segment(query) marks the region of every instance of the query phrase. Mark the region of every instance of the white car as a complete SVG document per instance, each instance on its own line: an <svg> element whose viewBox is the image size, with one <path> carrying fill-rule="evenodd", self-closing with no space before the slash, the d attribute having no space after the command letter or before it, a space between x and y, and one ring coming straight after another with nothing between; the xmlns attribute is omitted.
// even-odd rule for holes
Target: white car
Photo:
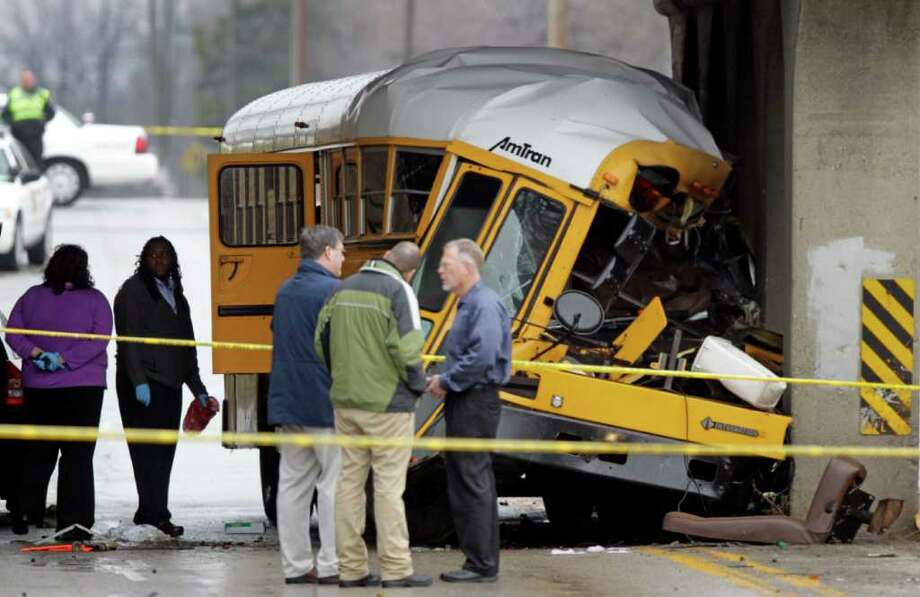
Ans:
<svg viewBox="0 0 920 597"><path fill-rule="evenodd" d="M44 160L47 176L52 186L56 204L65 205L73 203L86 188L125 185L138 185L155 182L159 167L157 156L148 152L148 135L140 126L83 123L60 105L55 104L56 112L55 117L47 123L44 138ZM0 94L0 108L6 104L6 94Z"/></svg>
<svg viewBox="0 0 920 597"><path fill-rule="evenodd" d="M54 202L51 185L27 151L9 134L0 129L0 269L15 270L25 267L29 264L40 265L49 257L52 249L51 220Z"/></svg>

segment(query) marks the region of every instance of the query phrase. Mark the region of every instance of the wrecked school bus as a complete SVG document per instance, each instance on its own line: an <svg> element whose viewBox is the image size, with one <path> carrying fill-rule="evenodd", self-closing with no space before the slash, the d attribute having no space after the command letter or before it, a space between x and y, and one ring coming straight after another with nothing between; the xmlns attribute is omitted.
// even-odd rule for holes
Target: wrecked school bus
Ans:
<svg viewBox="0 0 920 597"><path fill-rule="evenodd" d="M346 238L345 276L402 239L416 240L424 255L412 283L419 299L427 354L440 353L455 312L456 298L443 290L436 271L444 243L459 236L475 239L486 253L483 280L500 294L513 318L514 359L767 374L782 367L781 340L757 328L759 313L752 258L721 194L732 171L700 119L694 96L667 77L602 56L545 48L465 48L434 51L391 70L292 87L257 99L230 117L219 140L222 152L209 158L213 332L216 340L269 343L273 300L278 286L297 269L301 227L321 223L338 227ZM502 391L501 438L592 440L615 436L625 442L782 444L791 419L776 410L783 383L725 383L646 376L521 370ZM494 462L501 496L542 496L551 523L570 530L590 524L616 530L625 518L635 521L654 504L672 506L683 500L738 513L753 507L755 495L772 489L781 463L766 458L497 453ZM232 431L265 430L269 353L216 350L213 371L225 374L224 429ZM416 543L444 539L451 530L440 455L420 452L412 456L406 498L411 532ZM442 403L426 395L417 403L417 435L443 435ZM277 452L262 448L262 483L267 513L272 517L277 474Z"/></svg>

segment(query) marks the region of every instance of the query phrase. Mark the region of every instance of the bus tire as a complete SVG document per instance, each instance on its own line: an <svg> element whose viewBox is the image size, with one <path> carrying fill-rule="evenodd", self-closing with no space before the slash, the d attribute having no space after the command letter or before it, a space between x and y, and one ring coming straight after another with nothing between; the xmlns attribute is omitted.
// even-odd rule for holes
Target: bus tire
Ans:
<svg viewBox="0 0 920 597"><path fill-rule="evenodd" d="M410 543L414 545L439 545L448 542L454 534L453 521L447 491L443 458L439 456L428 458L410 467L404 498L410 538Z"/></svg>
<svg viewBox="0 0 920 597"><path fill-rule="evenodd" d="M272 446L264 446L259 448L261 492L265 514L273 526L277 527L277 510L276 503L278 488L279 476L280 454L277 448Z"/></svg>
<svg viewBox="0 0 920 597"><path fill-rule="evenodd" d="M560 541L576 543L588 540L596 531L596 524L593 516L595 507L593 493L590 482L579 475L561 475L548 478L545 486L547 489L542 496L546 515L553 535Z"/></svg>

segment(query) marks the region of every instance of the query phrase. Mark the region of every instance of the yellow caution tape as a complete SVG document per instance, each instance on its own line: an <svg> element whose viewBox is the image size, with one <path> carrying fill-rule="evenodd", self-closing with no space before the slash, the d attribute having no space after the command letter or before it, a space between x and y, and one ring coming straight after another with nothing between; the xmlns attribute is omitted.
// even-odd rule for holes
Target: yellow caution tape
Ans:
<svg viewBox="0 0 920 597"><path fill-rule="evenodd" d="M109 341L154 345L184 347L209 347L214 348L259 351L271 351L273 347L269 344L201 341L181 339L131 336L116 336L97 334L53 331L6 327L0 327L0 331L9 334L69 338L86 340Z"/></svg>
<svg viewBox="0 0 920 597"><path fill-rule="evenodd" d="M219 127L174 126L145 126L144 128L150 135L165 136L187 136L216 137L221 136L223 130Z"/></svg>
<svg viewBox="0 0 920 597"><path fill-rule="evenodd" d="M678 443L637 443L610 441L581 441L425 437L393 437L322 434L295 434L264 432L252 433L192 434L166 429L126 429L121 432L100 430L94 427L41 426L26 425L0 425L0 439L12 440L67 441L123 440L134 443L172 444L182 441L267 446L294 445L303 447L328 446L363 449L376 448L406 448L436 452L448 451L524 453L666 455L728 456L811 457L848 456L874 458L920 458L920 447L840 446L796 445L722 444L705 445Z"/></svg>
<svg viewBox="0 0 920 597"><path fill-rule="evenodd" d="M749 381L766 383L781 382L794 385L888 389L910 391L920 391L920 384L904 384L841 380L786 377L763 377L733 374L717 374L698 372L617 366L513 360L512 365L514 369L538 372L540 370L557 370L586 373L638 375L692 379ZM185 347L209 347L215 349L247 350L256 351L272 351L271 344L187 340L164 338L128 336L111 336L96 334L52 331L5 327L0 327L0 331L13 334L81 339ZM444 362L444 357L436 355L422 355L422 361L432 363Z"/></svg>

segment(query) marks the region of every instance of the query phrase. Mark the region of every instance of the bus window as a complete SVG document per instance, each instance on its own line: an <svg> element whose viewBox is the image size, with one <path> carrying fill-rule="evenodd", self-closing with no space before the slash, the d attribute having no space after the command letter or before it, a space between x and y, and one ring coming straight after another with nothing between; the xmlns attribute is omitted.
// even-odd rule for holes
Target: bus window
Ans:
<svg viewBox="0 0 920 597"><path fill-rule="evenodd" d="M317 195L320 206L320 214L315 221L325 225L333 226L332 218L333 208L334 184L333 152L327 151L322 151L317 154L317 161L321 185L321 193Z"/></svg>
<svg viewBox="0 0 920 597"><path fill-rule="evenodd" d="M476 238L502 186L502 181L496 178L474 172L467 172L463 176L431 242L424 254L413 281L413 285L419 300L420 308L437 313L442 308L448 294L442 287L437 271L443 248L448 241L460 238Z"/></svg>
<svg viewBox="0 0 920 597"><path fill-rule="evenodd" d="M384 207L386 196L386 182L388 151L387 147L366 147L361 149L361 198L364 214L364 234L373 235L384 234L383 223Z"/></svg>
<svg viewBox="0 0 920 597"><path fill-rule="evenodd" d="M334 181L333 206L331 224L336 227L347 237L354 237L359 233L356 224L357 211L356 207L357 181L357 167L354 149L349 148L345 153L344 164L342 152L335 152L332 157Z"/></svg>
<svg viewBox="0 0 920 597"><path fill-rule="evenodd" d="M218 182L221 242L226 246L253 246L292 245L297 243L302 226L304 203L302 173L295 165L279 164L259 166L227 166L220 171Z"/></svg>
<svg viewBox="0 0 920 597"><path fill-rule="evenodd" d="M341 229L345 235L351 237L356 236L359 232L357 223L359 214L357 202L358 182L358 172L356 151L352 148L347 148L345 152L344 181L344 204L343 219L345 226Z"/></svg>
<svg viewBox="0 0 920 597"><path fill-rule="evenodd" d="M507 216L485 261L482 276L485 283L497 292L504 302L509 314L516 314L527 295L532 284L563 220L565 209L562 204L528 188L522 188L516 195Z"/></svg>
<svg viewBox="0 0 920 597"><path fill-rule="evenodd" d="M396 149L395 170L389 218L391 232L414 232L437 174L443 154L440 150L415 149Z"/></svg>

